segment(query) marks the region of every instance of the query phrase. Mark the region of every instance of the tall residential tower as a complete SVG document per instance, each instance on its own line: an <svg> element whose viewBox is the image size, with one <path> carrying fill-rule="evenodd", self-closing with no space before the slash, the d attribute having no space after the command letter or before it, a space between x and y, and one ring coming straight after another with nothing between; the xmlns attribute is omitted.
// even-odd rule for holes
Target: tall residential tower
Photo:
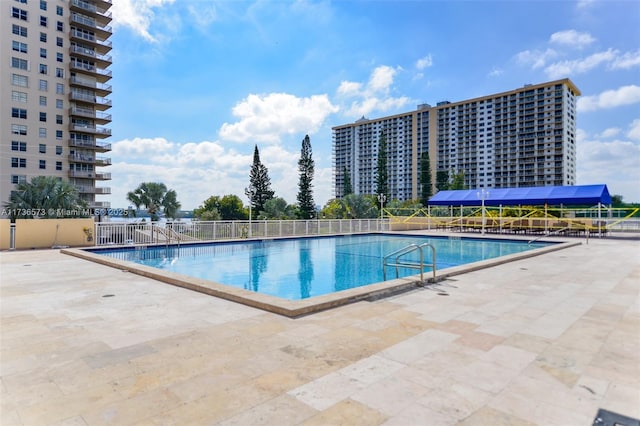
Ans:
<svg viewBox="0 0 640 426"><path fill-rule="evenodd" d="M35 176L55 176L69 181L77 187L82 197L91 207L107 207L110 203L96 200L96 195L110 194L110 188L98 185L103 181L111 179L110 174L98 171L99 167L111 165L110 159L100 155L111 150L111 145L104 140L111 135L111 130L105 126L111 122L111 115L106 112L112 107L108 98L112 90L108 82L111 78L110 64L111 36L111 0L1 0L0 8L0 204L7 202L16 185Z"/></svg>
<svg viewBox="0 0 640 426"><path fill-rule="evenodd" d="M355 194L374 194L376 190L378 143L382 133L386 139L389 195L391 199L407 200L420 198L420 158L423 152L429 152L433 186L438 172L463 173L465 186L469 188L491 188L575 185L576 176L576 99L581 93L569 78L535 85L529 85L510 91L458 102L439 102L435 107L425 104L421 105L414 111L371 120L363 118L351 124L341 125L333 128L333 150L334 194L339 198L343 196L344 174L348 172Z"/></svg>

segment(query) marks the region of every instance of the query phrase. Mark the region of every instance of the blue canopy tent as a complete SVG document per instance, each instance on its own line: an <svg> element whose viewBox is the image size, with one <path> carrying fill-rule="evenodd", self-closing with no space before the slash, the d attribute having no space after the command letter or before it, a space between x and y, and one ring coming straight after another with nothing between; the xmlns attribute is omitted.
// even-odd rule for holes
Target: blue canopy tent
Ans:
<svg viewBox="0 0 640 426"><path fill-rule="evenodd" d="M428 203L431 206L479 206L483 205L487 206L540 205L607 205L611 204L611 198L607 186L603 184L597 185L559 186L485 189L469 190L452 190L440 191L431 198Z"/></svg>

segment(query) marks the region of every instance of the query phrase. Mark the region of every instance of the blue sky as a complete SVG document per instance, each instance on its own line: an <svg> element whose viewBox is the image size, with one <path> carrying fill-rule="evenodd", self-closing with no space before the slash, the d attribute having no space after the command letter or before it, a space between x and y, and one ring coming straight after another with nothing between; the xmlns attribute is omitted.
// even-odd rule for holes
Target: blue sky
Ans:
<svg viewBox="0 0 640 426"><path fill-rule="evenodd" d="M258 145L263 163L267 166L276 195L295 203L298 178L297 164L304 135L310 135L316 168L313 197L320 206L332 197L331 127L355 121L362 116L373 118L412 110L420 103L452 102L518 88L527 83L539 83L569 76L583 93L578 102L578 184L608 183L610 193L623 195L625 201L640 201L640 2L630 1L287 1L119 0L113 2L112 129L112 175L110 200L113 207L127 207L126 193L144 181L162 182L176 191L184 209L195 208L211 195L237 194L246 203L243 191L248 183L254 145Z"/></svg>

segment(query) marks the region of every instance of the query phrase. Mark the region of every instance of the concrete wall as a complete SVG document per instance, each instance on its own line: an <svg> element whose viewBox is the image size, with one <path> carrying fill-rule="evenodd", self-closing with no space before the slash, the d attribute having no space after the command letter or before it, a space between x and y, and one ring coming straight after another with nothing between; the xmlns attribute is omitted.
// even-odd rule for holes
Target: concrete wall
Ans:
<svg viewBox="0 0 640 426"><path fill-rule="evenodd" d="M89 246L94 245L94 218L87 218L85 219L16 219L15 244L15 249L49 248L56 246ZM89 237L84 229L90 230L91 240Z"/></svg>
<svg viewBox="0 0 640 426"><path fill-rule="evenodd" d="M10 247L10 219L0 219L0 250L8 250Z"/></svg>

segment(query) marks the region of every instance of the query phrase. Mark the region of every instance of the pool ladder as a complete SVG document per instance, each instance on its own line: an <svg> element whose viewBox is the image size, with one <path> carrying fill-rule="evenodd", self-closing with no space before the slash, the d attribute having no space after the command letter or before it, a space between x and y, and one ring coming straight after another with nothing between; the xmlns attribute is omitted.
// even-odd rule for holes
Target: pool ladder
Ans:
<svg viewBox="0 0 640 426"><path fill-rule="evenodd" d="M383 259L383 277L386 282L387 276L386 271L388 266L396 268L396 278L398 278L399 268L418 269L420 272L420 282L424 284L424 278L423 274L425 265L424 260L424 247L430 247L432 254L431 258L432 262L431 265L434 283L436 280L436 251L434 246L430 243L425 243L421 244L411 244L387 255ZM420 259L419 263L408 261L404 261L400 258L415 251L419 251ZM389 263L390 258L393 258L393 263Z"/></svg>

